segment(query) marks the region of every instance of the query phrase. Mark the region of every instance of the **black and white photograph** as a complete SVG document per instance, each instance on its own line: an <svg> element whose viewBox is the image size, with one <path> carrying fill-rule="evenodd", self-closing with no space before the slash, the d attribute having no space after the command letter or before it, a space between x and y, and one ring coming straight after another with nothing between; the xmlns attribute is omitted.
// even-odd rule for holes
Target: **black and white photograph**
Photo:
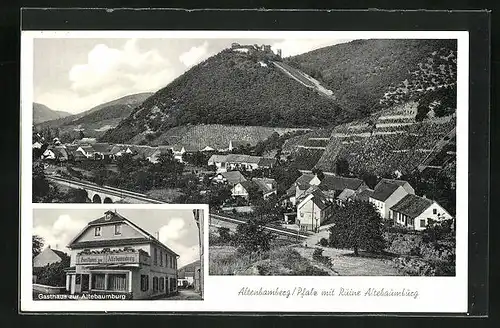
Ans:
<svg viewBox="0 0 500 328"><path fill-rule="evenodd" d="M417 302L421 311L462 306L466 297L468 212L467 191L468 145L468 41L466 32L434 31L419 32L273 31L27 31L25 41L24 109L30 123L24 137L25 153L24 171L31 170L31 183L25 178L25 194L33 208L33 299L65 297L75 299L113 295L132 300L202 300L200 307L189 304L176 310L247 311L251 309L328 312L330 299L342 310L354 311L360 303L369 304L372 296L381 297L371 309L385 309L395 302L411 312ZM183 214L153 208L157 206L206 206L204 225L197 226L190 208ZM115 237L117 220L121 229L138 235L149 243L129 243L131 236ZM461 295L452 303L441 302L431 293L447 293L454 290ZM173 270L161 265L165 255L175 261ZM137 213L127 206L139 206Z"/></svg>
<svg viewBox="0 0 500 328"><path fill-rule="evenodd" d="M203 290L203 233L203 209L170 210L166 209L96 208L79 208L38 208L33 210L33 223L32 250L33 300L104 300L108 301L135 300L202 300Z"/></svg>
<svg viewBox="0 0 500 328"><path fill-rule="evenodd" d="M65 39L34 39L33 168L33 202L54 203L205 203L210 204L210 275L455 275L454 215L455 211L457 41L444 39L136 39Z"/></svg>

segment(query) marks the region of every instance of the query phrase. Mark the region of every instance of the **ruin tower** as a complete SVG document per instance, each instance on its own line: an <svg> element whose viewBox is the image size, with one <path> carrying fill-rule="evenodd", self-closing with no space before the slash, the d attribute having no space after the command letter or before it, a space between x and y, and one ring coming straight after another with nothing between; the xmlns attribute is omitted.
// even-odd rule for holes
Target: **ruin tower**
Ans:
<svg viewBox="0 0 500 328"><path fill-rule="evenodd" d="M281 49L277 49L277 54L279 58L282 58L282 50Z"/></svg>

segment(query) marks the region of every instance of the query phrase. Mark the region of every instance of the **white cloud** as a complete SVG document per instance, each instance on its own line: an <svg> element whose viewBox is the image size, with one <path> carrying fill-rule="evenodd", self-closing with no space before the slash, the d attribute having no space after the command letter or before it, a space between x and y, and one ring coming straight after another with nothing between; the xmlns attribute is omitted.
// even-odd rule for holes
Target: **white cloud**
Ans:
<svg viewBox="0 0 500 328"><path fill-rule="evenodd" d="M186 245L182 242L184 237L188 234L188 228L185 223L184 219L178 218L174 218L169 221L167 225L162 226L159 230L159 240L170 248L178 254L179 254L178 265L179 268L194 261L199 259L200 254L199 251L199 247L198 243L191 245Z"/></svg>
<svg viewBox="0 0 500 328"><path fill-rule="evenodd" d="M282 50L282 57L287 57L297 55L314 50L320 48L350 41L351 40L343 39L334 40L328 39L288 39L276 43L271 46L274 52L276 52L278 48Z"/></svg>
<svg viewBox="0 0 500 328"><path fill-rule="evenodd" d="M194 46L190 48L191 49L179 55L179 59L186 67L190 67L195 65L199 63L210 56L208 52L208 42L205 41L202 45L198 46Z"/></svg>
<svg viewBox="0 0 500 328"><path fill-rule="evenodd" d="M68 79L70 83L70 89L59 89L47 92L41 92L36 95L35 101L42 103L53 109L77 113L114 99L130 94L142 92L154 92L170 83L177 75L176 69L171 65L167 58L163 57L158 50L152 49L145 51L138 48L136 38L127 41L121 49L109 47L104 44L98 44L87 54L87 62L72 66L68 73Z"/></svg>
<svg viewBox="0 0 500 328"><path fill-rule="evenodd" d="M58 249L66 252L70 252L66 247L71 240L81 231L86 224L86 222L82 220L73 219L68 214L64 214L59 216L57 220L51 226L47 227L43 226L35 226L33 233L43 238L44 240L44 248L49 246L54 249Z"/></svg>

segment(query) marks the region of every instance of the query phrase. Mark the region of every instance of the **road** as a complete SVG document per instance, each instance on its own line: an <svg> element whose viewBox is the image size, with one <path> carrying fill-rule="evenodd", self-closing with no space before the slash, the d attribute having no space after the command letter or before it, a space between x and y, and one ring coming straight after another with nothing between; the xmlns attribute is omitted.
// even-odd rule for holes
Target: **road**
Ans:
<svg viewBox="0 0 500 328"><path fill-rule="evenodd" d="M179 291L178 295L163 298L163 299L168 300L202 300L202 299L201 295L196 292L192 289L179 289Z"/></svg>

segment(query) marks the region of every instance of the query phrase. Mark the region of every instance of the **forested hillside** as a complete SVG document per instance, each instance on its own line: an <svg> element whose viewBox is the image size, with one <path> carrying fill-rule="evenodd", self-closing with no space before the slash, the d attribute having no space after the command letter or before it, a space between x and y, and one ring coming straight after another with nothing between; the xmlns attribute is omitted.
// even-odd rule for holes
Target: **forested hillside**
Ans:
<svg viewBox="0 0 500 328"><path fill-rule="evenodd" d="M301 127L322 126L342 123L350 119L333 100L305 87L293 79L287 76L269 62L232 52L229 48L194 67L148 99L115 129L108 131L101 140L112 142L125 142L144 132L158 136L172 127L187 124L221 124L284 127Z"/></svg>
<svg viewBox="0 0 500 328"><path fill-rule="evenodd" d="M403 95L409 90L424 89L428 87L443 84L448 84L456 79L456 40L426 40L406 39L372 40L357 40L347 43L330 46L286 59L287 63L302 70L315 78L332 90L340 106L362 118L367 113L382 109L393 104L397 93L403 101ZM408 98L415 93L410 92Z"/></svg>
<svg viewBox="0 0 500 328"><path fill-rule="evenodd" d="M53 110L46 106L42 104L37 103L33 103L33 123L36 124L56 119L66 117L72 114L62 111L57 111Z"/></svg>

